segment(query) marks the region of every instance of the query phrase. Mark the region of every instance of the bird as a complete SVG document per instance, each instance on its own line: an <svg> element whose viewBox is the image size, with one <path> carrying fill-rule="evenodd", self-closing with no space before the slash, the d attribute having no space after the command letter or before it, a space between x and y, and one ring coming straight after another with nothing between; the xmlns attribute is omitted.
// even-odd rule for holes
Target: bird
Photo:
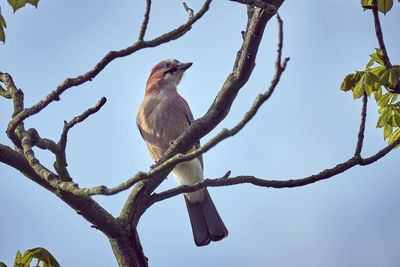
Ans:
<svg viewBox="0 0 400 267"><path fill-rule="evenodd" d="M182 63L175 59L167 59L161 61L153 67L147 80L144 97L137 114L136 123L149 152L154 161L158 162L164 153L174 141L177 138L194 122L194 118L187 102L177 91L177 86L180 82L185 71L192 66L192 62L186 63ZM184 197L192 229L195 245L202 246L208 245L211 241L219 241L228 235L228 231L217 210L206 187L197 191L189 193L184 193ZM175 179L178 185L192 185L204 179L204 168L202 154L198 157L188 161L178 163L171 172ZM188 151L192 151L200 146L200 142L198 142Z"/></svg>

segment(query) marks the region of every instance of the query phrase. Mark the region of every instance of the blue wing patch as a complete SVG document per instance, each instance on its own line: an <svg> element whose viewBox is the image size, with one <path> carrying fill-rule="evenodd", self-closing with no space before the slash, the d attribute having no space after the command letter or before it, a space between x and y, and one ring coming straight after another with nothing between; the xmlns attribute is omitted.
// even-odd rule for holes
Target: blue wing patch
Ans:
<svg viewBox="0 0 400 267"><path fill-rule="evenodd" d="M191 114L187 113L189 114L186 114L189 125L191 125L194 121L194 119ZM200 139L196 144L196 148L200 147Z"/></svg>
<svg viewBox="0 0 400 267"><path fill-rule="evenodd" d="M194 119L191 114L187 114L187 118L190 126L194 121Z"/></svg>

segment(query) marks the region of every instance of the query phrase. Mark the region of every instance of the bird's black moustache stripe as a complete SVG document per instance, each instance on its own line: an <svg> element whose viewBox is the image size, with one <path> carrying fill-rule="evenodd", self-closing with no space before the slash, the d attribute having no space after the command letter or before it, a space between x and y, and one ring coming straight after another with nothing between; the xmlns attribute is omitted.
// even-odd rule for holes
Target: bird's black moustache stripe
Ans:
<svg viewBox="0 0 400 267"><path fill-rule="evenodd" d="M171 74L177 70L179 69L175 66L173 67L172 67L164 72L164 75L168 74L166 73L171 73Z"/></svg>

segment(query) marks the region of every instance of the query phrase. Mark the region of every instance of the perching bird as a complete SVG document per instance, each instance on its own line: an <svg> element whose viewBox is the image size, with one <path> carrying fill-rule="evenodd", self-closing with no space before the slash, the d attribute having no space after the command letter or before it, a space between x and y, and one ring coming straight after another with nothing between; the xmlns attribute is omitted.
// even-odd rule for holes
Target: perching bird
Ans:
<svg viewBox="0 0 400 267"><path fill-rule="evenodd" d="M177 87L184 73L193 63L182 63L174 59L168 59L160 62L153 67L146 85L145 95L138 112L136 122L140 132L146 144L152 158L157 162L175 139L179 137L184 130L194 121L192 113L186 101L181 97L177 91ZM216 241L220 240L229 234L215 207L206 188L191 193L185 193L184 196L192 227L195 244L198 246L203 246L209 244L211 240ZM172 172L175 179L179 185L191 185L203 180L203 160L201 155L190 161L180 163L176 165ZM199 142L192 149L199 147Z"/></svg>

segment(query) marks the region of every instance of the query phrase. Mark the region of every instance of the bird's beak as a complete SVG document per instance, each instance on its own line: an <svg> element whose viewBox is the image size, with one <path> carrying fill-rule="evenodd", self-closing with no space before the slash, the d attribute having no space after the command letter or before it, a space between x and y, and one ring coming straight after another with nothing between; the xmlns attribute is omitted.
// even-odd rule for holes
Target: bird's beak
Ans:
<svg viewBox="0 0 400 267"><path fill-rule="evenodd" d="M177 68L177 70L181 70L184 71L188 69L188 68L192 66L193 63L191 62L187 63L183 63L179 65L175 68Z"/></svg>

